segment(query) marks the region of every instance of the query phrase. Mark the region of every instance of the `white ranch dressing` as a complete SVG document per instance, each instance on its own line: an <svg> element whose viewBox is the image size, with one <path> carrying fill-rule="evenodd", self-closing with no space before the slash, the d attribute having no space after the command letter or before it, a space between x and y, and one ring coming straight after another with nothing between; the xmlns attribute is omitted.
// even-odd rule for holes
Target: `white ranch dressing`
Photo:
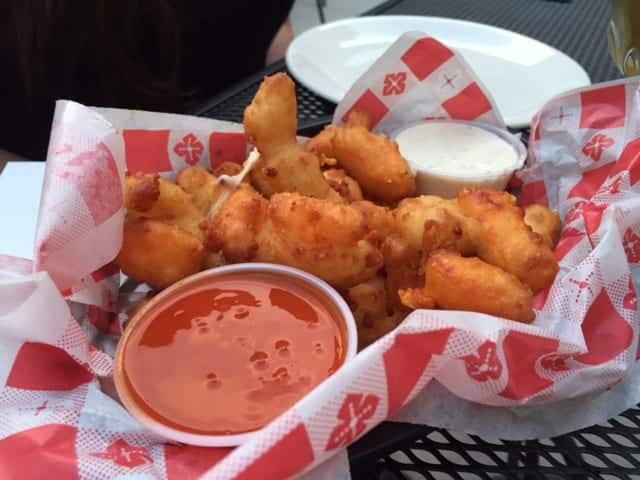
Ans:
<svg viewBox="0 0 640 480"><path fill-rule="evenodd" d="M425 122L402 131L396 138L401 154L416 168L423 167L434 173L459 177L483 177L494 174L498 174L510 169L515 169L518 160L516 151L511 145L498 136L482 128L462 123L446 122Z"/></svg>
<svg viewBox="0 0 640 480"><path fill-rule="evenodd" d="M393 139L398 143L400 152L414 170L418 194L440 196L446 198L454 198L464 188L486 188L500 190L505 189L513 173L524 165L526 158L526 151L519 139L496 127L487 126L483 127L468 123L452 121L439 121L435 122L421 122L397 132Z"/></svg>

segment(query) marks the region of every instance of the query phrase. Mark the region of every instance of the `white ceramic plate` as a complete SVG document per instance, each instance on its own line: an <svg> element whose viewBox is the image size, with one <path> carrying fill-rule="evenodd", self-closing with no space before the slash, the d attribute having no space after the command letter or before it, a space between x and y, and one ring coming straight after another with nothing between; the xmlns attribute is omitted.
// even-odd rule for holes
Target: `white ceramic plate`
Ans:
<svg viewBox="0 0 640 480"><path fill-rule="evenodd" d="M337 103L341 100L351 86L397 38L407 31L422 31L461 53L494 98L507 125L515 128L528 126L532 118L551 97L568 90L589 85L590 79L582 67L567 55L541 42L513 32L481 24L444 18L409 16L371 16L337 21L311 29L294 39L287 52L286 61L288 69L298 81L320 96Z"/></svg>

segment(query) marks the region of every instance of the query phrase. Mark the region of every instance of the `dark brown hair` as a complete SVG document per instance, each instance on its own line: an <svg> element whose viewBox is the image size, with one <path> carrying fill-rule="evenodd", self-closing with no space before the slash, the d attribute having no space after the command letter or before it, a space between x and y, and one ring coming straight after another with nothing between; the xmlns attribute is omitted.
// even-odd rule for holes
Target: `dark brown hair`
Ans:
<svg viewBox="0 0 640 480"><path fill-rule="evenodd" d="M4 0L9 26L5 34L9 43L15 45L15 62L23 83L25 95L29 103L37 101L39 93L55 85L60 92L85 91L98 92L98 101L110 106L125 105L134 108L153 108L175 110L181 97L179 87L180 13L171 0Z"/></svg>

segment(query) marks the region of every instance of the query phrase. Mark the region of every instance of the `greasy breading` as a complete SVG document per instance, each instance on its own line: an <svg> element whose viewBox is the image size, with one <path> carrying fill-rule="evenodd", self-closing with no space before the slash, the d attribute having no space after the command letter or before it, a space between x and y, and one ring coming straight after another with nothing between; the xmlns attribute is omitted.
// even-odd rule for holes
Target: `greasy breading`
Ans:
<svg viewBox="0 0 640 480"><path fill-rule="evenodd" d="M354 202L349 205L361 213L367 226L368 231L377 233L381 237L385 237L395 232L396 225L391 211L388 207L381 206L366 200Z"/></svg>
<svg viewBox="0 0 640 480"><path fill-rule="evenodd" d="M458 252L440 250L430 255L425 264L425 283L423 288L402 290L399 295L406 306L414 309L439 307L444 309L480 312L529 324L536 318L533 309L533 295L530 289L511 274L506 272L475 257L469 258L462 257Z"/></svg>
<svg viewBox="0 0 640 480"><path fill-rule="evenodd" d="M336 287L348 287L371 278L382 266L382 255L373 243L366 239L371 232L366 218L360 211L352 207L293 194L280 194L269 200L268 221L258 235L262 260L294 266L314 274Z"/></svg>
<svg viewBox="0 0 640 480"><path fill-rule="evenodd" d="M269 201L269 219L276 229L285 232L294 239L304 244L315 247L319 246L340 248L340 247L352 245L355 239L365 238L368 232L364 216L356 209L348 205L336 204L296 194L280 194Z"/></svg>
<svg viewBox="0 0 640 480"><path fill-rule="evenodd" d="M421 261L422 255L418 252L411 248L403 238L397 235L391 235L386 237L382 243L382 249L384 261L386 277L386 285L388 294L389 302L396 307L403 305L398 295L398 291L402 289L413 288L417 287L423 284L423 266Z"/></svg>
<svg viewBox="0 0 640 480"><path fill-rule="evenodd" d="M139 174L126 176L125 203L128 220L145 219L154 219L168 224L175 225L197 238L202 240L203 236L200 226L204 218L203 212L195 205L191 195L177 185L162 178L155 174Z"/></svg>
<svg viewBox="0 0 640 480"><path fill-rule="evenodd" d="M477 239L479 228L477 221L464 215L460 209L456 199L447 200L436 196L419 196L419 197L403 199L392 212L399 232L401 236L412 250L420 253L424 249L426 254L439 248L449 247L454 248L465 256L475 255L475 244Z"/></svg>
<svg viewBox="0 0 640 480"><path fill-rule="evenodd" d="M141 220L128 220L124 223L122 247L116 261L124 273L134 279L148 284L156 288L164 288L187 276L196 273L202 269L206 255L206 251L201 242L196 238L177 226L154 220L139 219Z"/></svg>
<svg viewBox="0 0 640 480"><path fill-rule="evenodd" d="M305 148L310 151L320 154L326 159L334 160L335 153L333 145L333 139L339 127L331 124L326 126L318 134L307 141ZM372 121L370 115L363 111L355 110L349 113L346 122L346 127L361 127L370 130Z"/></svg>
<svg viewBox="0 0 640 480"><path fill-rule="evenodd" d="M513 274L536 293L551 285L559 269L558 264L550 247L541 236L533 232L524 222L523 210L515 205L515 197L505 192L477 189L479 190L465 190L458 195L458 204L465 215L479 221L480 233L476 242L478 256L485 261Z"/></svg>
<svg viewBox="0 0 640 480"><path fill-rule="evenodd" d="M257 236L266 220L268 201L257 192L249 185L243 184L229 197L212 221L206 223L206 245L212 252L222 252L226 260L231 263L247 262L254 259L258 249Z"/></svg>
<svg viewBox="0 0 640 480"><path fill-rule="evenodd" d="M251 181L258 191L268 197L277 193L286 192L295 192L316 198L328 198L340 201L340 195L333 189L323 175L320 166L320 160L316 154L304 151L303 146L296 144L289 144L269 154L261 154L260 160L251 172Z"/></svg>
<svg viewBox="0 0 640 480"><path fill-rule="evenodd" d="M235 175L240 172L241 168L239 164L228 162L223 162L216 170L213 174L201 167L188 167L180 171L176 178L176 184L189 194L195 206L205 215L218 197L223 192L225 187L218 182L218 177L222 175Z"/></svg>
<svg viewBox="0 0 640 480"><path fill-rule="evenodd" d="M443 200L439 197L433 196L420 196L418 197L405 199L400 202L393 211L393 216L400 236L405 242L407 247L417 253L421 252L422 246L425 222L433 215L434 210L440 206Z"/></svg>
<svg viewBox="0 0 640 480"><path fill-rule="evenodd" d="M345 296L348 304L352 309L355 317L360 319L368 317L371 318L380 318L384 317L390 313L390 306L387 300L387 295L384 277L380 275L376 276L364 282L354 286L348 289Z"/></svg>
<svg viewBox="0 0 640 480"><path fill-rule="evenodd" d="M203 265L203 269L208 269L217 267L225 265L227 263L222 252L213 252L207 251L206 257L205 257Z"/></svg>
<svg viewBox="0 0 640 480"><path fill-rule="evenodd" d="M322 172L330 187L334 190L348 203L363 200L363 196L362 191L358 183L352 178L348 176L344 170L340 169L329 169Z"/></svg>
<svg viewBox="0 0 640 480"><path fill-rule="evenodd" d="M333 139L336 133L338 127L331 124L325 127L316 135L308 140L305 145L306 150L322 155L325 158L329 158L333 159L334 155L333 143Z"/></svg>
<svg viewBox="0 0 640 480"><path fill-rule="evenodd" d="M358 334L358 349L361 350L393 330L403 321L408 314L408 310L397 310L383 317L375 318L368 317L356 318Z"/></svg>
<svg viewBox="0 0 640 480"><path fill-rule="evenodd" d="M407 309L394 309L388 301L384 276L377 275L372 278L351 288L346 292L345 297L353 313L357 324L359 349L362 349L395 328L407 314Z"/></svg>
<svg viewBox="0 0 640 480"><path fill-rule="evenodd" d="M422 252L425 257L429 255L433 252L440 249L449 249L459 251L458 246L461 242L463 237L463 231L462 227L455 217L450 214L446 209L440 208L434 210L435 216L425 221L423 236L423 244Z"/></svg>
<svg viewBox="0 0 640 480"><path fill-rule="evenodd" d="M407 162L402 156L396 143L381 135L375 135L362 126L353 127L337 128L332 140L334 157L342 168L359 183L363 191L374 198L386 202L394 203L404 198L415 195L416 191L415 177Z"/></svg>
<svg viewBox="0 0 640 480"><path fill-rule="evenodd" d="M125 176L125 199L124 204L126 209L134 215L139 214L144 214L152 209L160 197L160 176L157 174L138 174Z"/></svg>
<svg viewBox="0 0 640 480"><path fill-rule="evenodd" d="M177 185L190 195L193 203L203 215L205 215L219 193L221 189L217 178L206 170L200 167L188 167L179 172L176 178Z"/></svg>
<svg viewBox="0 0 640 480"><path fill-rule="evenodd" d="M242 169L242 165L232 162L226 161L219 164L213 171L213 175L217 177L224 175L233 176L238 174Z"/></svg>
<svg viewBox="0 0 640 480"><path fill-rule="evenodd" d="M340 197L329 185L320 171L321 159L318 154L305 150L304 146L297 143L296 133L297 129L297 109L294 83L286 74L281 73L265 78L251 104L244 111L244 128L249 139L260 153L260 160L251 172L251 180L257 190L267 197L280 192L296 192L316 198L330 198L340 201Z"/></svg>
<svg viewBox="0 0 640 480"><path fill-rule="evenodd" d="M378 135L369 131L371 124L370 116L364 112L354 111L349 115L345 127L330 125L326 127L317 135L308 141L305 147L307 151L316 153L325 158L335 159L340 167L345 169L347 173L359 183L363 191L376 199L386 202L395 203L403 198L415 195L416 190L415 177L407 162L400 153L397 143L382 135Z"/></svg>
<svg viewBox="0 0 640 480"><path fill-rule="evenodd" d="M525 208L524 217L525 224L529 226L532 231L540 235L551 248L554 248L559 238L562 226L559 214L550 210L546 207L538 204L534 204Z"/></svg>

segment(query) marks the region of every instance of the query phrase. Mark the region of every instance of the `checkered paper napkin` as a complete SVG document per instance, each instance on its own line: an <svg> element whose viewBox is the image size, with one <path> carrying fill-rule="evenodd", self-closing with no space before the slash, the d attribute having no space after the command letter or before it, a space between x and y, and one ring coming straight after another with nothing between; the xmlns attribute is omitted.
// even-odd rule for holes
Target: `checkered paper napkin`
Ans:
<svg viewBox="0 0 640 480"><path fill-rule="evenodd" d="M640 80L628 80L569 93L550 101L534 120L529 167L518 176L524 203L541 202L561 212L565 225L556 252L562 268L554 284L536 298L537 317L534 325L524 325L480 314L442 311L415 311L393 332L376 342L249 442L235 449L209 449L168 444L146 431L112 398L112 353L120 331L118 315L119 272L112 262L122 243L124 171L172 173L190 165L216 166L220 161L243 161L248 148L240 125L183 116L119 110L100 110L65 101L58 102L52 130L33 261L0 256L0 469L2 478L143 478L278 479L303 474L313 478L348 478L344 448L383 420L406 411L405 405L436 381L454 395L477 404L508 407L549 403L605 389L623 380L637 360L638 326L634 280L640 259L640 155L638 94ZM388 132L403 124L426 118L451 118L483 121L504 126L491 99L461 57L425 34L408 33L399 39L380 60L356 83L336 111L336 124L353 108L364 108L374 116L377 131ZM429 403L438 398L419 396L418 401ZM629 395L628 406L639 400Z"/></svg>

